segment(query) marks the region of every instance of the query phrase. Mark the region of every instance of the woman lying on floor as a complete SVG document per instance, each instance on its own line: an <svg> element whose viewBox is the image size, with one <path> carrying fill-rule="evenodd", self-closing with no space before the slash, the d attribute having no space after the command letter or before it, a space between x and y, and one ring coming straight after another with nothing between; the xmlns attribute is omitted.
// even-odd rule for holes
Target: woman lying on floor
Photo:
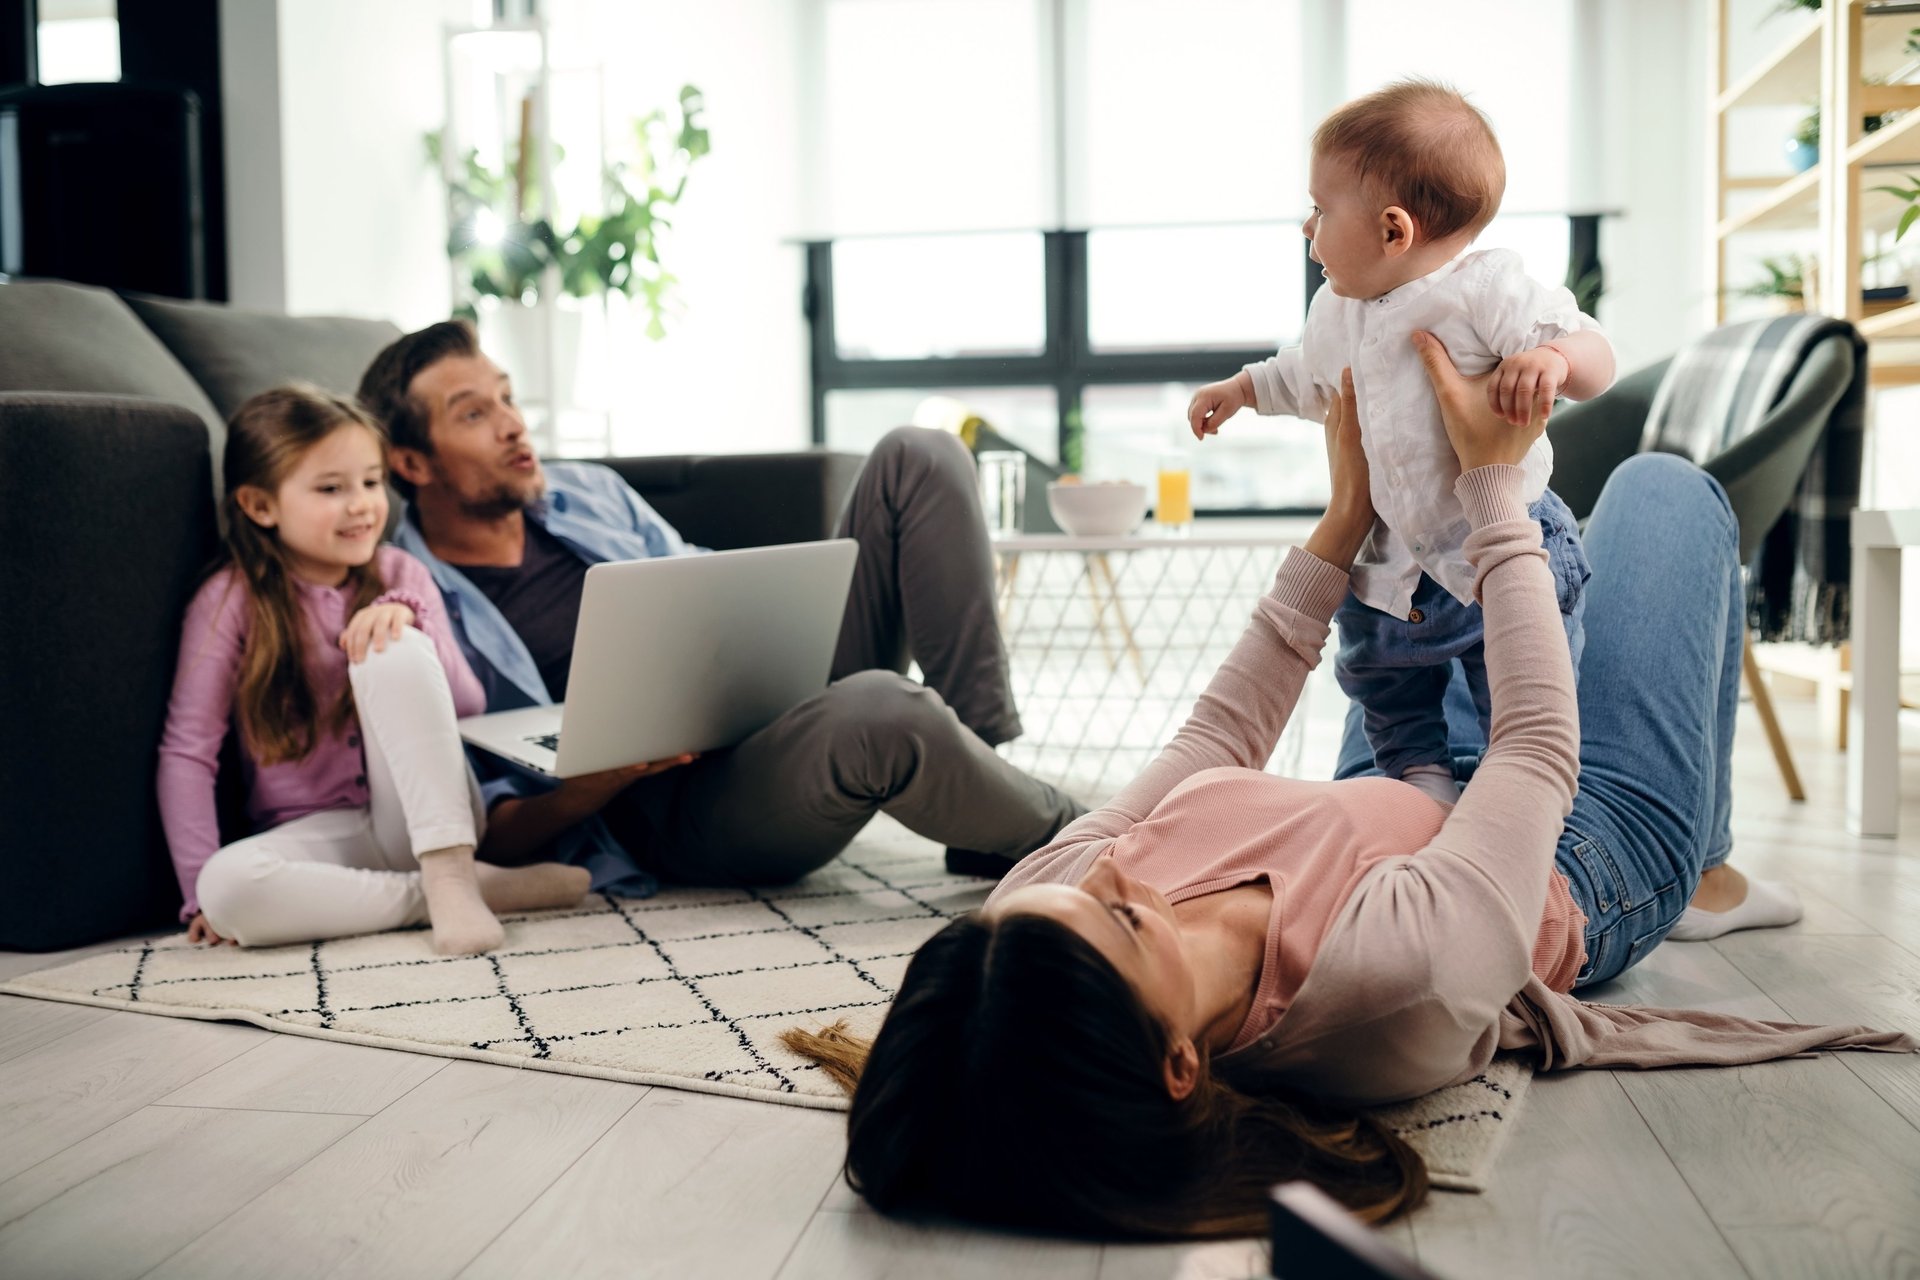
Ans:
<svg viewBox="0 0 1920 1280"><path fill-rule="evenodd" d="M1730 755L1740 667L1742 597L1735 520L1717 483L1687 462L1664 454L1632 458L1613 474L1590 520L1587 641L1577 698L1553 584L1516 467L1541 426L1510 427L1429 339L1423 350L1459 464L1492 690L1492 735L1471 782L1451 809L1408 784L1376 776L1316 784L1260 773L1321 653L1353 559L1374 520L1351 388L1326 424L1334 498L1304 548L1291 551L1251 624L1170 746L1128 788L1017 865L980 910L954 921L919 950L875 1042L792 1031L788 1040L852 1085L848 1179L878 1209L1094 1235L1259 1234L1269 1185L1307 1177L1368 1219L1388 1219L1422 1200L1427 1179L1417 1154L1355 1107L1407 1099L1475 1076L1498 1050L1529 1050L1542 1068L1751 1063L1824 1047L1915 1051L1911 1037L1861 1028L1766 1023L1715 1013L1587 1005L1567 993L1618 976L1666 937L1704 880L1730 906Z"/></svg>

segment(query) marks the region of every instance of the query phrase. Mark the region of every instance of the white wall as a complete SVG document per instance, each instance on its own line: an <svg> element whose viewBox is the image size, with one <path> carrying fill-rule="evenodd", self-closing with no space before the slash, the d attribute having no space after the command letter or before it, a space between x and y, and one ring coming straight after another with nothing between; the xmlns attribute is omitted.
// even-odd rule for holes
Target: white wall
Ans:
<svg viewBox="0 0 1920 1280"><path fill-rule="evenodd" d="M696 83L707 93L714 152L697 164L662 255L680 282L683 311L660 343L632 331L610 353L615 451L622 453L761 451L802 447L810 442L806 328L801 311L803 250L783 241L800 227L795 7L784 0L717 0L697 5L658 0L550 0L554 65L605 64L609 113L616 123L673 102L682 83ZM230 246L235 303L274 310L381 317L412 328L447 316L451 297L444 191L425 159L422 136L445 121L444 29L472 19L472 0L223 0L223 81L227 100Z"/></svg>
<svg viewBox="0 0 1920 1280"><path fill-rule="evenodd" d="M617 346L610 361L616 390L614 441L618 453L745 452L802 448L811 442L807 331L802 309L804 250L788 241L800 228L799 7L788 0L559 0L549 4L556 66L588 44L608 64L608 111L618 122L673 103L682 84L695 83L706 94L713 152L696 164L661 251L666 266L678 279L682 311L659 343L634 334Z"/></svg>
<svg viewBox="0 0 1920 1280"><path fill-rule="evenodd" d="M224 165L230 301L253 310L282 311L286 310L285 225L280 117L280 55L278 5L250 0L220 0L220 22Z"/></svg>
<svg viewBox="0 0 1920 1280"><path fill-rule="evenodd" d="M443 29L470 15L468 0L222 0L221 27L231 291L235 304L301 314L334 314L386 318L408 327L446 316L450 299L444 194L424 155L422 135L444 118Z"/></svg>
<svg viewBox="0 0 1920 1280"><path fill-rule="evenodd" d="M445 317L450 305L444 189L426 158L422 135L441 126L445 113L443 34L446 25L471 16L468 0L279 0L281 110L287 307L293 313L385 317L409 329Z"/></svg>
<svg viewBox="0 0 1920 1280"><path fill-rule="evenodd" d="M1709 312L1704 257L1704 177L1705 5L1656 0L1587 0L1582 17L1583 31L1597 34L1600 50L1597 91L1589 108L1600 120L1581 131L1601 148L1594 190L1578 193L1576 203L1620 212L1602 222L1602 256L1609 276L1598 316L1616 345L1622 374L1664 358L1702 330Z"/></svg>

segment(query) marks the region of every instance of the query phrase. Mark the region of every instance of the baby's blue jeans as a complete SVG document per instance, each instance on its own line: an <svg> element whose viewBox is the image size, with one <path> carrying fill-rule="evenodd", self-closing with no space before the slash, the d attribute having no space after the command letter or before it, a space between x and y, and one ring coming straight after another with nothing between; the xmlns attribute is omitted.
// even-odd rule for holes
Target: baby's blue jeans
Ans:
<svg viewBox="0 0 1920 1280"><path fill-rule="evenodd" d="M1478 604L1463 604L1429 576L1422 574L1413 597L1413 612L1404 620L1364 604L1349 593L1336 615L1340 641L1334 671L1344 693L1362 708L1364 731L1376 766L1388 777L1401 777L1412 766L1451 763L1443 697L1457 659L1485 736L1491 721L1484 657L1482 612ZM1548 489L1529 510L1540 526L1577 675L1584 644L1585 587L1591 572L1573 514L1558 496Z"/></svg>

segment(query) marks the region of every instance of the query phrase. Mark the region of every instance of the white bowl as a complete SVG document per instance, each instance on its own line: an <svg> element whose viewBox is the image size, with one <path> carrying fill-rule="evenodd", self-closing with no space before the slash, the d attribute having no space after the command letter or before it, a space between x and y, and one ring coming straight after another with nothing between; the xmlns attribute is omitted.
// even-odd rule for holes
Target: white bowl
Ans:
<svg viewBox="0 0 1920 1280"><path fill-rule="evenodd" d="M1056 522L1069 534L1085 537L1120 536L1132 532L1144 517L1147 505L1147 490L1143 485L1127 482L1109 482L1068 484L1055 481L1047 485L1048 508Z"/></svg>

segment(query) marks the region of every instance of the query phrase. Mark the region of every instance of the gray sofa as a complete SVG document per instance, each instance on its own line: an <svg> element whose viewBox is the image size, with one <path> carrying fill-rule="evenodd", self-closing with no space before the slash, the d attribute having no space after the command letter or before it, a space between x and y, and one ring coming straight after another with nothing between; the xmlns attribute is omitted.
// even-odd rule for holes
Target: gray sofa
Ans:
<svg viewBox="0 0 1920 1280"><path fill-rule="evenodd" d="M175 662L181 611L215 553L214 478L227 416L249 395L295 377L351 395L369 359L400 331L384 322L247 313L216 305L131 296L55 281L0 282L0 722L0 948L39 950L76 946L173 921L180 902L154 802L154 764ZM718 549L827 537L862 460L851 455L810 451L762 455L612 459L607 461L692 540Z"/></svg>

